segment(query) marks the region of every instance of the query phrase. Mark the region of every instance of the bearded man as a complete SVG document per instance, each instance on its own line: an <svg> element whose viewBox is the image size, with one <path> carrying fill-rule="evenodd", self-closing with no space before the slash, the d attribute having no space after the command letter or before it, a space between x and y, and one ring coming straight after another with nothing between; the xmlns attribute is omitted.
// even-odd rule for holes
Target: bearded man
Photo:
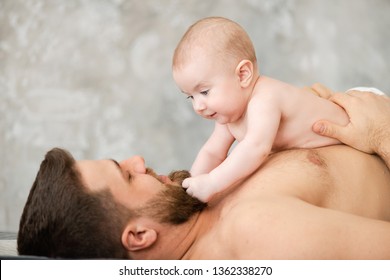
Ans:
<svg viewBox="0 0 390 280"><path fill-rule="evenodd" d="M351 120L346 128L332 126L330 122L320 122L313 127L318 133L340 136L341 140L377 155L365 153L344 145L338 145L308 150L304 149L284 151L271 155L257 171L231 188L219 194L207 205L187 195L180 185L189 172L176 172L168 176L159 176L146 166L143 157L134 156L119 163L114 160L90 160L76 161L67 151L56 148L48 152L39 170L22 214L18 236L18 254L64 258L100 258L157 259L390 259L390 176L389 167L390 135L390 102L388 97L352 92L336 99L339 104L345 108ZM360 132L358 141L347 138ZM363 107L368 115L361 114ZM351 133L342 133L346 129Z"/></svg>

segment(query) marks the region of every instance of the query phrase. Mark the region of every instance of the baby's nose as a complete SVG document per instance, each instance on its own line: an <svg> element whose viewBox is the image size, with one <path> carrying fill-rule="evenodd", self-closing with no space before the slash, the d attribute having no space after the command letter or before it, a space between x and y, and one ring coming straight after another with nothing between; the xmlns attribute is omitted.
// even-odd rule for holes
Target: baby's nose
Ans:
<svg viewBox="0 0 390 280"><path fill-rule="evenodd" d="M194 99L193 103L193 107L196 112L200 112L204 110L205 110L206 107L204 102L198 98L197 98L195 99Z"/></svg>

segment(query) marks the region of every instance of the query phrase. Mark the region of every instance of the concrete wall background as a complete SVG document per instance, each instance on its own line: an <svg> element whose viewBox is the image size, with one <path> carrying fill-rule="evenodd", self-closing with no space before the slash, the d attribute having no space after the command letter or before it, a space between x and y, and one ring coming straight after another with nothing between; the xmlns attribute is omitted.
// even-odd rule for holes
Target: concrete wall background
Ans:
<svg viewBox="0 0 390 280"><path fill-rule="evenodd" d="M375 86L390 94L390 0L243 0L239 1L227 0L204 1L152 0L137 1L115 0L0 0L0 226L0 230L17 231L19 218L33 180L46 151L56 145L69 149L77 159L123 158L136 154L142 154L149 165L161 172L168 172L173 169L189 168L198 150L209 134L213 124L195 116L190 104L174 85L170 70L172 52L179 39L188 26L201 17L214 15L225 16L237 21L246 29L254 41L263 74L300 86L321 82L333 89L342 91L354 86Z"/></svg>

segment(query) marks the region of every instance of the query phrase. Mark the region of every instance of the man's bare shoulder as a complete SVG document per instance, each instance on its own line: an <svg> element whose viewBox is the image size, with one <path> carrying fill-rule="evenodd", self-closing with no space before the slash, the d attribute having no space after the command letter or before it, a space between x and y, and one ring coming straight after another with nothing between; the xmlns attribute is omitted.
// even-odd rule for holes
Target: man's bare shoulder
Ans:
<svg viewBox="0 0 390 280"><path fill-rule="evenodd" d="M285 196L268 196L259 201L251 201L236 207L230 214L224 218L222 234L220 240L223 240L223 244L229 244L227 253L236 259L266 259L281 258L290 255L286 253L286 246L298 237L294 236L297 231L296 224L292 221L302 215L302 205L308 206L307 210L314 206L296 198Z"/></svg>
<svg viewBox="0 0 390 280"><path fill-rule="evenodd" d="M228 225L225 229L225 238L230 246L230 255L237 259L331 259L380 258L389 257L389 251L380 244L389 244L388 232L390 228L390 224L378 219L369 219L348 213L315 206L298 198L277 196L279 197L269 197L258 204L249 204L242 206L241 210L247 214L237 212L225 220ZM373 232L372 243L366 242L366 250L360 250L358 245L367 237L367 232Z"/></svg>

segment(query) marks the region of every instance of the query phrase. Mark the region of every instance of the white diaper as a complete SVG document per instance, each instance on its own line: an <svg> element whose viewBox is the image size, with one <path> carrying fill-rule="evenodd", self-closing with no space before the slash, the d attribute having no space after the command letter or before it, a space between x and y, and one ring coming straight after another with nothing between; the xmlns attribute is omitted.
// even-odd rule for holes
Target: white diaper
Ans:
<svg viewBox="0 0 390 280"><path fill-rule="evenodd" d="M372 87L353 87L355 88L348 89L347 92L350 91L354 90L359 91L365 91L374 93L380 95L385 95L385 93L376 88Z"/></svg>

